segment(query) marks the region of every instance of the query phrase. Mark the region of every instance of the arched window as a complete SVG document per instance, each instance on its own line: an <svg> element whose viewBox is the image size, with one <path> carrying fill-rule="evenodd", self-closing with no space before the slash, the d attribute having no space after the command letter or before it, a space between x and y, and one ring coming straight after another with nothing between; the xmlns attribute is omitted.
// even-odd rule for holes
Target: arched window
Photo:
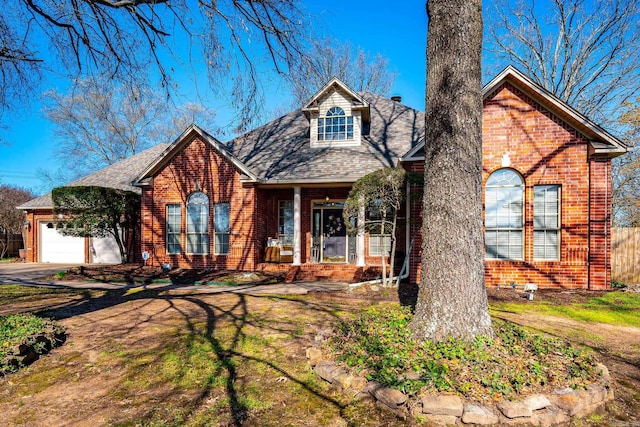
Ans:
<svg viewBox="0 0 640 427"><path fill-rule="evenodd" d="M209 226L209 199L206 194L199 192L195 192L189 196L187 204L187 253L192 254L208 254L209 250Z"/></svg>
<svg viewBox="0 0 640 427"><path fill-rule="evenodd" d="M487 259L502 259L523 260L523 222L524 182L520 174L511 169L500 169L491 174L486 183L485 198L485 243Z"/></svg>
<svg viewBox="0 0 640 427"><path fill-rule="evenodd" d="M324 118L320 117L318 120L318 141L346 140L353 139L353 116L347 116L342 108L338 107L332 107L327 112Z"/></svg>

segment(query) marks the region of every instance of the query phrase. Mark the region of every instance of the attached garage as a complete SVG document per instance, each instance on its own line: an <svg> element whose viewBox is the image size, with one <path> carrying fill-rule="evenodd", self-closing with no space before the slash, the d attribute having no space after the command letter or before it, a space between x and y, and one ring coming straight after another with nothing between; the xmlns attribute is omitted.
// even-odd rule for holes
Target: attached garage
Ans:
<svg viewBox="0 0 640 427"><path fill-rule="evenodd" d="M64 226L60 223L48 222L40 222L40 227L39 261L50 263L85 263L85 238L79 237L65 236L59 232L59 227Z"/></svg>
<svg viewBox="0 0 640 427"><path fill-rule="evenodd" d="M91 238L83 238L64 236L57 231L64 219L54 213L52 195L48 193L16 207L26 215L24 221L26 262L68 263L120 263L121 259L119 249L113 237ZM163 143L158 145L71 183L68 186L97 186L132 192L140 195L143 190L131 184L153 161L163 154L168 145ZM139 257L141 252L137 250L133 255Z"/></svg>
<svg viewBox="0 0 640 427"><path fill-rule="evenodd" d="M113 237L93 238L86 239L82 237L65 236L59 232L64 224L51 221L42 221L39 226L40 232L39 256L38 257L39 262L50 263L112 263L116 264L121 262L118 246ZM85 245L88 239L90 245Z"/></svg>

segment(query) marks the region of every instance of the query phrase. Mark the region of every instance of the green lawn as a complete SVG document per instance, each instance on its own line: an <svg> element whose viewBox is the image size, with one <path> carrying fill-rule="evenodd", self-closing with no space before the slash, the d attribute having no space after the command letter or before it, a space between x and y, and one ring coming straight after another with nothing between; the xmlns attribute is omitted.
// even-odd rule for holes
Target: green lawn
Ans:
<svg viewBox="0 0 640 427"><path fill-rule="evenodd" d="M496 302L491 304L491 310L516 313L535 313L566 317L579 321L604 323L619 326L627 326L640 327L640 293L611 292L601 296L588 298L587 302L560 305L560 304L539 300L530 301L525 304L519 303L508 303Z"/></svg>

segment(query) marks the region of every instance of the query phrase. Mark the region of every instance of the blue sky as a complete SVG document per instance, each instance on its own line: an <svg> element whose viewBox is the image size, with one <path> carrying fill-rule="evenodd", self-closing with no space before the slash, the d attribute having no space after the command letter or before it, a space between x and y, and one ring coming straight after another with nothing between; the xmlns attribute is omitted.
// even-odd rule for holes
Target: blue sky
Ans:
<svg viewBox="0 0 640 427"><path fill-rule="evenodd" d="M307 7L311 13L320 16L322 22L332 36L342 41L349 41L354 47L359 46L372 55L379 53L388 59L391 67L398 74L391 93L402 96L404 104L424 111L426 22L425 2L421 0L404 0L393 3L391 11L387 1L367 0L344 2L329 2L307 1ZM3 116L3 124L9 128L3 135L10 145L0 145L0 183L30 188L38 194L48 190L38 178L38 169L57 170L61 165L54 162L53 155L55 140L52 127L43 117L41 106L36 100L30 105L29 110ZM284 100L267 93L266 105L276 107ZM61 81L45 81L41 91L54 88L60 89ZM226 115L223 105L210 105L213 109L218 111L217 116L222 121Z"/></svg>

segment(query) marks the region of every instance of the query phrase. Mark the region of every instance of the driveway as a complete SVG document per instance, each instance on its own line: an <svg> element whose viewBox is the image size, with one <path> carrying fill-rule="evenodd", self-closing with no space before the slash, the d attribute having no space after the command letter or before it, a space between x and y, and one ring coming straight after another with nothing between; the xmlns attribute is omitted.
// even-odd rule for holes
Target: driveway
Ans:
<svg viewBox="0 0 640 427"><path fill-rule="evenodd" d="M48 276L52 276L59 272L64 271L79 264L62 264L40 263L0 263L0 284L53 284L53 281L39 280L35 280Z"/></svg>
<svg viewBox="0 0 640 427"><path fill-rule="evenodd" d="M81 289L126 289L131 288L162 289L166 290L179 289L193 291L203 291L207 293L220 293L267 294L305 294L311 291L335 291L348 289L350 285L340 282L324 282L304 281L288 284L283 283L259 285L231 286L187 285L164 284L134 285L123 283L84 282L78 281L42 279L45 277L52 276L59 272L64 271L79 264L22 263L2 263L0 267L0 284L17 284L39 286L62 286Z"/></svg>

